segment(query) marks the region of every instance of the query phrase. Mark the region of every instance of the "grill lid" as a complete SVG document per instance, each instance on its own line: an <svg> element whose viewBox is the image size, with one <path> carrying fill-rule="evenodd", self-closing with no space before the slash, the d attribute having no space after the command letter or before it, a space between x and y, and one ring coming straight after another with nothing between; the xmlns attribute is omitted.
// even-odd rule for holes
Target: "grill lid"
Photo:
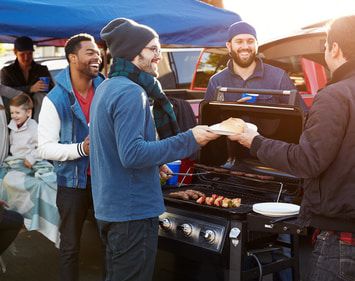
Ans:
<svg viewBox="0 0 355 281"><path fill-rule="evenodd" d="M199 110L200 111L199 118L200 124L207 125L211 125L219 123L231 117L240 118L247 122L255 124L258 128L258 132L265 137L297 144L303 129L303 112L297 106L287 105L258 104L212 101L202 101ZM211 142L202 148L199 160L200 163L208 166L220 166L226 163L227 159L230 157L236 158L236 164L230 169L264 174L295 179L295 177L286 173L276 170L262 163L256 158L251 156L249 150L236 142L229 141L224 135L216 140Z"/></svg>

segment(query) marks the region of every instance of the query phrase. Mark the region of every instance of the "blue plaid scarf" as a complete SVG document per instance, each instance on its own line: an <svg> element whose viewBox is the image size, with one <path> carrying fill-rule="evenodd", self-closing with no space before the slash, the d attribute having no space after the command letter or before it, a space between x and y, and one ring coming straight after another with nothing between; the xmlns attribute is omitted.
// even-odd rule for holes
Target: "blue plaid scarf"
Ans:
<svg viewBox="0 0 355 281"><path fill-rule="evenodd" d="M160 139L163 139L168 137L173 136L179 133L179 129L174 111L172 105L163 91L160 82L153 76L141 70L129 61L121 58L116 58L113 63L110 70L109 78L119 76L123 76L128 78L135 83L141 86L147 93L148 97L152 98L154 102L153 107L153 112L156 129Z"/></svg>

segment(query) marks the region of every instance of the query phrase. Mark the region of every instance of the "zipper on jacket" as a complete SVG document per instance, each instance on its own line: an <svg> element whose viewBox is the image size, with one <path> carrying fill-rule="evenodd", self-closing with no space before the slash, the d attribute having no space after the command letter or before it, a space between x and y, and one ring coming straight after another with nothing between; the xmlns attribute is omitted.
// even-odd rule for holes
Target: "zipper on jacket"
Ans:
<svg viewBox="0 0 355 281"><path fill-rule="evenodd" d="M76 133L75 119L75 115L74 112L73 107L75 103L74 93L69 93L69 98L71 103L72 123L72 143L73 143L77 144ZM74 180L74 187L77 188L78 188L78 184L79 180L78 175L78 163L75 163L75 176L73 180ZM75 162L77 162L76 160Z"/></svg>
<svg viewBox="0 0 355 281"><path fill-rule="evenodd" d="M75 178L76 182L75 183L75 187L78 188L78 180L79 182L78 175L78 168L76 164L75 169Z"/></svg>

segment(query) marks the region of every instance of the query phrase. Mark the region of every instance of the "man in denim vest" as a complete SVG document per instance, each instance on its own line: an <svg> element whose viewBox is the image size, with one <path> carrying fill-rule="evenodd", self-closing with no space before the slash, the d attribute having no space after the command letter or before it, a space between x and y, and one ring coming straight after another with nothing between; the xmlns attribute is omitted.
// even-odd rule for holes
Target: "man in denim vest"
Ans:
<svg viewBox="0 0 355 281"><path fill-rule="evenodd" d="M42 158L54 161L58 187L57 196L57 206L61 217L60 234L60 281L78 281L80 238L84 221L92 200L90 178L88 169L89 165L89 111L96 87L105 79L99 73L99 67L101 60L99 50L92 36L85 34L79 34L70 38L65 45L65 51L69 66L57 75L57 84L44 100L39 118L38 134L39 152Z"/></svg>

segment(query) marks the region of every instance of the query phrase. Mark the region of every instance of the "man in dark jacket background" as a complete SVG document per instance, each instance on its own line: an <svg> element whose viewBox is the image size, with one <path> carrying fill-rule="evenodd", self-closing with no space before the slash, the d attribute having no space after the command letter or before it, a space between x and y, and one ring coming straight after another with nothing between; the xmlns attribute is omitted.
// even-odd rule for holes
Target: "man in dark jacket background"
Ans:
<svg viewBox="0 0 355 281"><path fill-rule="evenodd" d="M46 92L47 92L53 88L54 84L47 66L40 65L33 60L33 56L34 48L32 39L25 36L23 36L16 39L14 43L14 52L16 56L15 62L5 67L1 71L1 83L7 86L29 94L35 105L33 118L38 122L38 116L43 98ZM43 82L39 77L46 77L50 80L48 85Z"/></svg>
<svg viewBox="0 0 355 281"><path fill-rule="evenodd" d="M252 155L256 156L264 163L304 179L304 193L300 215L300 220L304 225L313 227L320 230L313 254L313 262L310 267L309 280L316 281L349 280L355 280L355 161L355 26L355 16L347 16L335 20L329 25L325 47L325 60L332 75L332 79L325 88L317 94L305 125L305 129L300 138L299 144L292 144L265 138L249 130L229 138L235 140L250 148Z"/></svg>

